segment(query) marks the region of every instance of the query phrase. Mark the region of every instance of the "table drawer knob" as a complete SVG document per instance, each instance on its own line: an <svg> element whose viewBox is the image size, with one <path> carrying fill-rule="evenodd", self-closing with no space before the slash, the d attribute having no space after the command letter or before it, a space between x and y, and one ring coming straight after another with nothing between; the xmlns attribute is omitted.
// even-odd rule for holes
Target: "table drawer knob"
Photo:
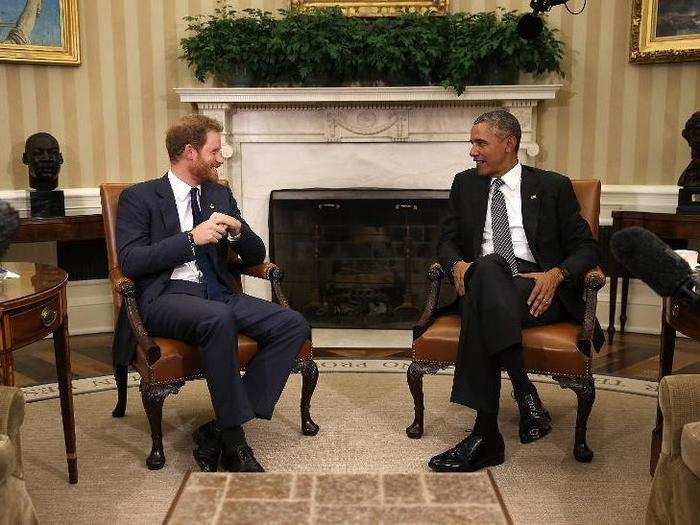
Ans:
<svg viewBox="0 0 700 525"><path fill-rule="evenodd" d="M46 307L42 309L40 316L43 324L47 327L51 326L56 320L58 315L57 311L49 307Z"/></svg>

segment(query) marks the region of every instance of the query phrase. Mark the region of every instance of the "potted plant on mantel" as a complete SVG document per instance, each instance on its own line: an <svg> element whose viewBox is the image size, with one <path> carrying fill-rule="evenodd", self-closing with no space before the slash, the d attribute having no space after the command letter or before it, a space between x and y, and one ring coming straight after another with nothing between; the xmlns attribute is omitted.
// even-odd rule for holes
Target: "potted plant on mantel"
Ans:
<svg viewBox="0 0 700 525"><path fill-rule="evenodd" d="M564 46L553 29L546 25L541 35L533 41L522 40L516 30L518 16L517 12L502 10L472 14L462 12L444 15L407 13L397 17L365 19L345 17L338 7L311 11L280 10L278 19L268 12L247 9L241 15L225 2L220 2L213 15L187 17L189 35L181 40L183 56L199 81L203 82L211 75L220 86L336 86L341 85L390 86L442 85L461 94L466 86L482 84L516 84L520 71L539 75L549 72L563 74L561 68Z"/></svg>

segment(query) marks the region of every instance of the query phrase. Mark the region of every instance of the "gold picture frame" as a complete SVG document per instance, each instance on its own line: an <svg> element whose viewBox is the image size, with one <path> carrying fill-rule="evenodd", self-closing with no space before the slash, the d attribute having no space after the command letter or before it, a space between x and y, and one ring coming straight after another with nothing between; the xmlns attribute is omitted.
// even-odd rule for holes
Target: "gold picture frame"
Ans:
<svg viewBox="0 0 700 525"><path fill-rule="evenodd" d="M630 62L637 63L672 62L700 60L700 31L696 32L693 27L694 17L688 10L692 9L694 0L633 0L631 18L630 53L629 58Z"/></svg>
<svg viewBox="0 0 700 525"><path fill-rule="evenodd" d="M0 61L9 62L55 65L80 65L80 57L78 0L56 0L52 2L44 2L40 0L3 0L3 20L0 20ZM5 18L9 13L10 19Z"/></svg>
<svg viewBox="0 0 700 525"><path fill-rule="evenodd" d="M346 16L363 17L378 17L395 16L407 12L426 12L431 11L437 14L446 14L449 7L449 0L351 0L291 0L291 8L308 9L317 9L338 6Z"/></svg>

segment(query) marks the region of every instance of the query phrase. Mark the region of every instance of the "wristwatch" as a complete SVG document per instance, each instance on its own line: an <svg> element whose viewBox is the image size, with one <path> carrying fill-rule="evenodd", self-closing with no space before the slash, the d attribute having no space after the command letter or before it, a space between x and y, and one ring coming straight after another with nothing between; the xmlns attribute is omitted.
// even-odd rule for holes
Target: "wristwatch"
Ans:
<svg viewBox="0 0 700 525"><path fill-rule="evenodd" d="M562 274L563 278L563 282L567 282L570 281L571 275L570 273L564 264L559 265L555 267L558 268Z"/></svg>
<svg viewBox="0 0 700 525"><path fill-rule="evenodd" d="M196 256L196 244L191 230L185 232L189 241L193 256L197 257Z"/></svg>

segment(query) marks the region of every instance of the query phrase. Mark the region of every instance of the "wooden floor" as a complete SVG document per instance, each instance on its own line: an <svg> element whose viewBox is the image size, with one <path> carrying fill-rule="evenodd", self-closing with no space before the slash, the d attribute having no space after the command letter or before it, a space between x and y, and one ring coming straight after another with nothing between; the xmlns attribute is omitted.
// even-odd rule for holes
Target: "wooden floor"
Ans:
<svg viewBox="0 0 700 525"><path fill-rule="evenodd" d="M631 334L616 334L613 346L605 345L594 361L594 373L639 379L656 380L658 371L659 336ZM71 341L72 367L74 379L107 375L112 374L111 353L112 333L106 334L72 336ZM14 352L16 368L15 379L17 386L25 386L56 382L53 348L51 340L44 340ZM363 349L354 350L346 349L314 349L316 357L345 359L352 358L410 358L410 349L388 349L383 350ZM700 373L700 342L678 337L674 362L674 373Z"/></svg>

